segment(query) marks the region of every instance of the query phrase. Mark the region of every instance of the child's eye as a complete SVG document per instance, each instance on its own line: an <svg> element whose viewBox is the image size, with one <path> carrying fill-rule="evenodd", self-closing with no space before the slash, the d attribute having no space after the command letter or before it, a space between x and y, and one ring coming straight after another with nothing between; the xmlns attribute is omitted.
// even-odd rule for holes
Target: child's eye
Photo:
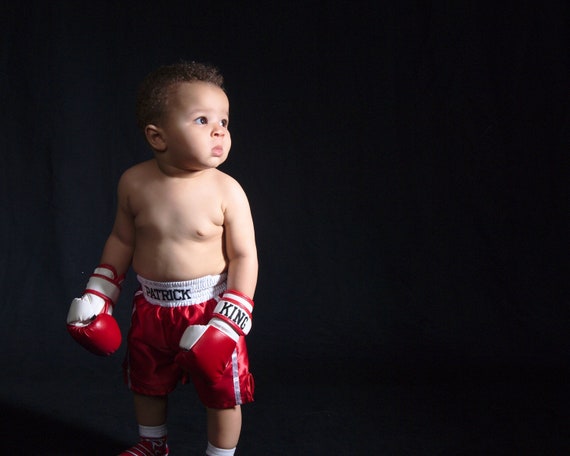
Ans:
<svg viewBox="0 0 570 456"><path fill-rule="evenodd" d="M223 127L227 128L228 124L228 120L226 119L224 119L220 121L220 125Z"/></svg>
<svg viewBox="0 0 570 456"><path fill-rule="evenodd" d="M201 125L206 125L208 122L206 118L207 117L202 116L195 119L195 123Z"/></svg>

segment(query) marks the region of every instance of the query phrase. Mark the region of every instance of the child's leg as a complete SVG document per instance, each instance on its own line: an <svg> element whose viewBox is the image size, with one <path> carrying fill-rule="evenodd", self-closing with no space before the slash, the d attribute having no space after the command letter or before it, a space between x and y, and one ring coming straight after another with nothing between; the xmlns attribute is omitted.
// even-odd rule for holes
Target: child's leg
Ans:
<svg viewBox="0 0 570 456"><path fill-rule="evenodd" d="M234 449L237 445L241 431L242 420L241 409L239 405L232 408L224 409L219 409L207 408L207 433L209 443L215 447L221 449Z"/></svg>
<svg viewBox="0 0 570 456"><path fill-rule="evenodd" d="M136 393L134 393L134 398L135 416L139 425L150 426L158 426L166 423L167 415L167 410L168 400L167 396L148 396Z"/></svg>
<svg viewBox="0 0 570 456"><path fill-rule="evenodd" d="M135 415L139 426L140 439L138 443L129 449L120 454L120 456L167 456L169 453L167 442L167 428L166 424L167 412L167 396L145 396L134 392Z"/></svg>

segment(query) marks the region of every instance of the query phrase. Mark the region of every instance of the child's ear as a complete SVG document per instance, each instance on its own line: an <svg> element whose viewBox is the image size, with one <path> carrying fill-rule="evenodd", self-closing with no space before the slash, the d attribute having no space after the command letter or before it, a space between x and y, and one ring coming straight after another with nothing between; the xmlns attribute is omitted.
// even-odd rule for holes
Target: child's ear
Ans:
<svg viewBox="0 0 570 456"><path fill-rule="evenodd" d="M162 151L166 150L166 143L163 132L161 128L152 124L150 124L145 127L144 133L145 131L145 136L150 145L154 150L162 152Z"/></svg>

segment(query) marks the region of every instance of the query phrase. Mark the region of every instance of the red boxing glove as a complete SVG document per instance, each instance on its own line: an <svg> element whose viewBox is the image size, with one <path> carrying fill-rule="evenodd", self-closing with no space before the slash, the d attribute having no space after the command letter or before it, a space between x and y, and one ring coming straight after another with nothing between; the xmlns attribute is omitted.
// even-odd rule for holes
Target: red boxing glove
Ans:
<svg viewBox="0 0 570 456"><path fill-rule="evenodd" d="M89 280L83 296L72 301L67 318L67 328L72 337L81 345L92 353L103 356L111 355L119 348L122 339L120 329L116 321L112 316L113 306L117 301L121 290L120 286L125 276L118 276L116 271L111 265L100 265L94 271Z"/></svg>
<svg viewBox="0 0 570 456"><path fill-rule="evenodd" d="M254 303L250 298L243 294L234 290L227 290L216 306L212 317L207 325L191 325L186 329L181 338L179 346L184 350L176 356L177 363L194 375L200 375L213 384L220 380L230 360L239 338L248 334L252 325L252 314Z"/></svg>

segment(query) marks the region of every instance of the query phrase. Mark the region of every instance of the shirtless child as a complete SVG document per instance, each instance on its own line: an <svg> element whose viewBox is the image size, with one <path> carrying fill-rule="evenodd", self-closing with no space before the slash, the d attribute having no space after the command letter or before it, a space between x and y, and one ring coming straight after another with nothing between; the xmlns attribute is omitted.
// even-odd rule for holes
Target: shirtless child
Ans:
<svg viewBox="0 0 570 456"><path fill-rule="evenodd" d="M134 396L135 415L139 426L140 442L120 455L151 456L168 454L166 421L168 396L180 382L192 381L207 411L208 456L233 455L241 432L241 405L253 401L253 385L244 337L250 330L258 266L253 222L247 197L237 181L217 169L227 158L231 143L228 127L229 102L222 85L223 79L216 69L208 65L191 62L162 67L147 76L140 87L137 102L137 121L154 153L154 158L134 166L123 173L118 185L118 206L113 229L104 246L99 266L90 278L83 297L74 299L67 318L68 330L78 342L97 354L110 354L120 345L120 331L111 314L125 274L131 265L141 285L135 294L124 369L125 379Z"/></svg>

